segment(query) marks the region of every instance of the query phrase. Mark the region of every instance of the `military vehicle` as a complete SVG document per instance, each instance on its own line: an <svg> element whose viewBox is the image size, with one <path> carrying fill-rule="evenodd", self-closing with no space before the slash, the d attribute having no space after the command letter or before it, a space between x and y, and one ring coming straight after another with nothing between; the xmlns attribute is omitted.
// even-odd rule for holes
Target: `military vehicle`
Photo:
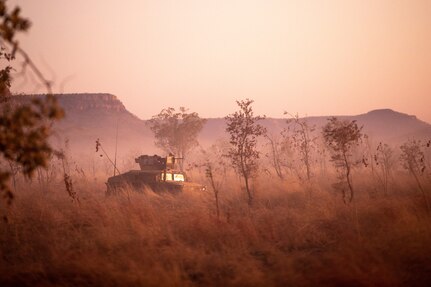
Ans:
<svg viewBox="0 0 431 287"><path fill-rule="evenodd" d="M115 194L126 188L131 188L137 191L141 191L146 188L149 188L155 192L161 192L165 191L175 193L185 191L201 191L205 190L205 186L193 182L189 182L186 176L182 171L175 169L177 159L171 154L166 157L143 155L135 159L135 162L139 164L141 170L132 170L109 178L107 182L107 195Z"/></svg>

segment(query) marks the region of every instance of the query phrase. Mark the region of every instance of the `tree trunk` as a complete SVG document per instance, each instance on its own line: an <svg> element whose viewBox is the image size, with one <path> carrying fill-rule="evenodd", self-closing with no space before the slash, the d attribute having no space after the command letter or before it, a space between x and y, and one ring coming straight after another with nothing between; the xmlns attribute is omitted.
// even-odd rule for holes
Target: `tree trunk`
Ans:
<svg viewBox="0 0 431 287"><path fill-rule="evenodd" d="M305 128L301 125L303 135L304 147L304 162L306 166L307 178L308 181L310 181L311 177L310 165L309 156L309 140L308 140Z"/></svg>
<svg viewBox="0 0 431 287"><path fill-rule="evenodd" d="M215 202L216 208L217 219L219 220L220 214L219 209L219 205L218 190L214 181L214 179L211 166L209 164L208 167L208 174L215 198Z"/></svg>
<svg viewBox="0 0 431 287"><path fill-rule="evenodd" d="M244 174L244 177L246 190L248 197L248 205L250 206L252 205L253 197L251 193L251 191L249 187L248 176Z"/></svg>
<svg viewBox="0 0 431 287"><path fill-rule="evenodd" d="M349 163L346 155L344 151L343 154L346 170L346 178L350 192L350 197L349 202L352 202L354 198L354 193L353 186L351 182L350 175L351 171Z"/></svg>
<svg viewBox="0 0 431 287"><path fill-rule="evenodd" d="M311 177L310 165L308 157L308 153L309 152L305 153L305 161L307 176L307 180L310 181Z"/></svg>
<svg viewBox="0 0 431 287"><path fill-rule="evenodd" d="M215 195L216 211L218 221L220 218L219 205L218 191L218 189L217 191L214 191Z"/></svg>
<svg viewBox="0 0 431 287"><path fill-rule="evenodd" d="M15 194L17 190L16 189L16 173L17 175L16 169L13 164L12 161L8 161L10 168L13 182L14 190Z"/></svg>

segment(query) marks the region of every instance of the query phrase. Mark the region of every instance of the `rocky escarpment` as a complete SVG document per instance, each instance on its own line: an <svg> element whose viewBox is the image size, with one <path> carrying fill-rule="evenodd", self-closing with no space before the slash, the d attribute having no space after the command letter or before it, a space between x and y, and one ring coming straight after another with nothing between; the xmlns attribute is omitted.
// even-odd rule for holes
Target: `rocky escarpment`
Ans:
<svg viewBox="0 0 431 287"><path fill-rule="evenodd" d="M125 112L126 108L120 100L118 100L116 96L111 94L63 94L61 95L57 95L58 100L61 106L67 111L81 111L98 110L102 110L110 112Z"/></svg>
<svg viewBox="0 0 431 287"><path fill-rule="evenodd" d="M67 112L78 112L93 111L97 110L107 112L127 112L126 108L121 101L117 99L115 95L104 93L98 93L94 94L88 93L81 93L77 94L61 94L55 95L61 107ZM32 99L40 99L44 97L44 95L17 95L12 97L13 101L19 103L24 103L29 101Z"/></svg>

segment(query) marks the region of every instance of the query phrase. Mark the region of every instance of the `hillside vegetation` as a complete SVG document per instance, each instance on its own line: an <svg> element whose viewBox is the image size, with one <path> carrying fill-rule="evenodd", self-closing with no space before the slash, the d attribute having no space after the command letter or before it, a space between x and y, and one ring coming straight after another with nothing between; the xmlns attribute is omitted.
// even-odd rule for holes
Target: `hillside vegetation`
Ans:
<svg viewBox="0 0 431 287"><path fill-rule="evenodd" d="M78 150L87 157L93 153L95 139L100 138L108 150L113 152L115 147L115 140L118 126L118 150L120 155L125 156L132 150L138 150L148 154L154 154L159 150L153 145L154 139L145 119L140 119L131 113L115 95L101 93L97 94L83 93L79 94L67 94L57 95L58 100L66 113L66 118L55 125L57 133L52 141L55 147L62 146L66 138L73 150ZM408 138L415 138L428 139L431 135L431 125L420 120L414 116L387 109L382 109L368 112L360 115L340 116L339 119L356 120L360 126L364 126L364 130L374 142L382 141L398 145ZM204 146L209 146L218 140L226 138L225 127L226 123L223 118L209 118L206 122L199 136L199 142ZM280 107L280 118L267 118L261 122L271 134L279 134L286 126L286 120L283 116L283 111L289 107ZM317 117L303 117L310 125L323 126L330 115ZM13 98L19 102L25 102L35 97L42 97L39 95L21 95ZM151 109L151 103L144 103ZM154 108L155 114L158 110Z"/></svg>

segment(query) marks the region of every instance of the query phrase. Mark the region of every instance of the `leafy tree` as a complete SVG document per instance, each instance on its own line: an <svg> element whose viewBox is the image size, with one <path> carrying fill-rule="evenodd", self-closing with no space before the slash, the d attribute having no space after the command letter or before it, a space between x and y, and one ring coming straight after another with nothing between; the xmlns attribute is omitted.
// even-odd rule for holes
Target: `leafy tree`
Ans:
<svg viewBox="0 0 431 287"><path fill-rule="evenodd" d="M362 137L361 129L357 124L355 120L352 121L340 120L334 117L328 119L327 123L323 128L323 136L328 147L331 152L331 160L340 172L341 183L346 182L350 193L349 201L351 202L354 197L354 191L352 183L351 174L352 168L358 163L352 160L352 151L355 145L358 145ZM346 195L345 188L342 186L343 198L344 202L346 202Z"/></svg>
<svg viewBox="0 0 431 287"><path fill-rule="evenodd" d="M180 158L185 159L189 152L198 145L197 136L202 129L205 122L205 120L200 118L196 112L188 113L188 109L181 107L179 108L179 112L176 112L174 108L170 107L162 110L158 115L153 116L151 120L148 121L150 128L153 132L156 140L155 142L156 146L160 148L167 153L171 153ZM183 162L180 160L180 168L183 169Z"/></svg>
<svg viewBox="0 0 431 287"><path fill-rule="evenodd" d="M257 161L259 158L260 153L257 149L257 137L266 135L266 129L261 125L256 122L265 118L261 116L254 116L252 106L253 100L247 99L242 101L237 101L240 110L232 114L225 117L227 124L226 130L230 135L230 141L231 147L228 152L227 156L230 157L233 166L239 175L243 177L248 198L248 204L251 205L253 200L253 195L250 189L249 182L250 178L252 178L257 170L258 165Z"/></svg>
<svg viewBox="0 0 431 287"><path fill-rule="evenodd" d="M58 106L55 96L49 95L44 99L35 99L27 103L14 104L9 90L11 86L12 79L11 74L12 68L9 64L18 55L24 58L23 69L28 66L36 75L47 88L50 95L50 83L44 79L43 76L25 52L20 47L15 37L16 33L27 31L30 26L30 22L26 19L21 17L19 7L14 8L10 13L5 0L0 0L0 60L8 63L6 67L0 70L0 161L7 160L10 165L20 169L25 176L32 176L35 171L38 167L46 167L49 160L52 149L47 140L51 134L51 121L59 119L63 116L63 110ZM10 204L13 197L9 184L10 177L15 174L13 170L8 170L0 169L0 191Z"/></svg>

